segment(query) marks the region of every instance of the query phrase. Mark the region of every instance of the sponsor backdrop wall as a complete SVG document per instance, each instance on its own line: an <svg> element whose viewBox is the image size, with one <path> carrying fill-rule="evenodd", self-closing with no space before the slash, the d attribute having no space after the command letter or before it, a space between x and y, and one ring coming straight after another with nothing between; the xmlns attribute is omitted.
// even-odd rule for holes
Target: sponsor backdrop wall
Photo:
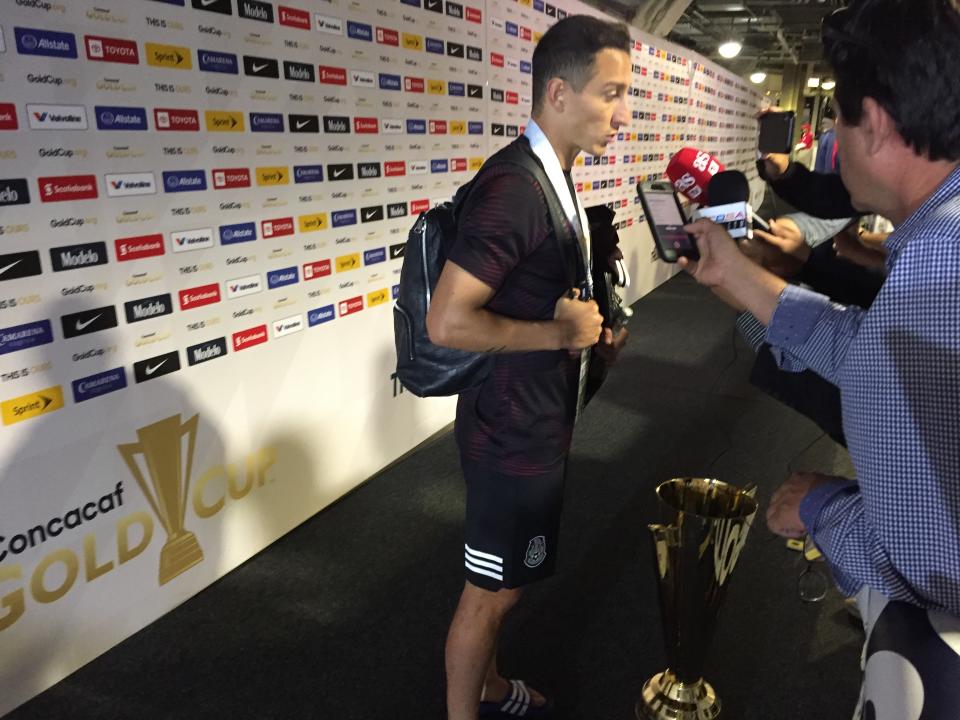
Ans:
<svg viewBox="0 0 960 720"><path fill-rule="evenodd" d="M408 228L420 211L451 196L489 154L522 132L530 104L532 48L543 31L569 12L597 12L573 2L397 0L384 2L215 0L2 0L0 19L0 647L0 714L10 710L183 601L361 482L452 420L453 400L418 400L393 380L392 305ZM602 158L578 158L575 179L587 203L614 206L633 281L631 301L654 287L672 271L651 259L652 246L634 190L636 181L661 176L671 153L688 144L750 172L758 97L723 70L661 40L634 33L633 123Z"/></svg>

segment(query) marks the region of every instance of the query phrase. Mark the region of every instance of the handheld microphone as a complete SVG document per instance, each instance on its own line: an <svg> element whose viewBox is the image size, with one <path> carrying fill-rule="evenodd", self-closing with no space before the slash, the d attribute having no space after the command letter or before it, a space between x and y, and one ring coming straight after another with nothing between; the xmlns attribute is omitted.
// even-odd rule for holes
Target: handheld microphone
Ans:
<svg viewBox="0 0 960 720"><path fill-rule="evenodd" d="M749 202L750 192L749 183L742 172L734 170L720 172L712 178L708 189L711 202L709 207L701 207L695 212L695 217L709 219L726 227L731 237L752 239L753 235L751 220L769 233L769 225L755 214Z"/></svg>
<svg viewBox="0 0 960 720"><path fill-rule="evenodd" d="M708 190L711 180L716 174L724 171L725 167L721 162L706 152L687 147L680 150L672 157L666 170L666 174L676 191L692 202L701 205L709 205Z"/></svg>

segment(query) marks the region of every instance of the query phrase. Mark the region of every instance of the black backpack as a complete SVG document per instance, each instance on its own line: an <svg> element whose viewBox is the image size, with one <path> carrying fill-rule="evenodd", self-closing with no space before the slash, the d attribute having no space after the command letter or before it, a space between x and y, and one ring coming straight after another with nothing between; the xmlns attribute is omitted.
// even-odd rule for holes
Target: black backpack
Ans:
<svg viewBox="0 0 960 720"><path fill-rule="evenodd" d="M569 268L574 268L567 222L559 200L538 159L527 150L528 140L519 138L488 159L475 178L460 188L452 200L420 214L408 235L394 311L394 328L397 363L396 375L404 387L420 397L455 395L481 384L489 373L493 360L491 354L465 351L435 345L429 339L426 323L431 297L457 233L457 215L479 175L491 167L507 163L515 165L532 175L544 191L552 224ZM571 274L570 288L574 286L575 269Z"/></svg>

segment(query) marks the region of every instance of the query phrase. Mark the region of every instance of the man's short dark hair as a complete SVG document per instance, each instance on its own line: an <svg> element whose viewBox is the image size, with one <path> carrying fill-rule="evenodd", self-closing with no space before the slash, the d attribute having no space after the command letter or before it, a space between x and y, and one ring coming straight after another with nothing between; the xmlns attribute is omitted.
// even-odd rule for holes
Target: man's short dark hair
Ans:
<svg viewBox="0 0 960 720"><path fill-rule="evenodd" d="M559 77L570 83L578 93L584 87L592 76L595 57L597 53L606 48L620 50L629 54L632 44L628 29L623 24L604 21L587 15L574 15L557 22L542 37L535 48L532 59L533 111L537 112L541 107L546 94L547 83L554 77Z"/></svg>
<svg viewBox="0 0 960 720"><path fill-rule="evenodd" d="M848 6L826 17L823 24L823 41L826 57L836 75L835 98L845 123L856 126L861 122L863 98L873 98L891 115L900 134L916 153L932 160L960 160L960 74L953 69L960 56L960 11L957 0L853 0Z"/></svg>

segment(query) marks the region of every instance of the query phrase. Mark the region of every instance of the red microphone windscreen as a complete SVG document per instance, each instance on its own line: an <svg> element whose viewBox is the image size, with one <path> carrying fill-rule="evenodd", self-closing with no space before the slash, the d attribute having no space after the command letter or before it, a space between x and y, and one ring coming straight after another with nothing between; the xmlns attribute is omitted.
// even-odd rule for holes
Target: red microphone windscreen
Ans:
<svg viewBox="0 0 960 720"><path fill-rule="evenodd" d="M709 205L707 190L712 177L725 169L724 165L707 152L701 151L688 147L681 150L672 157L666 171L667 175L677 192L682 194L691 201L703 206Z"/></svg>

